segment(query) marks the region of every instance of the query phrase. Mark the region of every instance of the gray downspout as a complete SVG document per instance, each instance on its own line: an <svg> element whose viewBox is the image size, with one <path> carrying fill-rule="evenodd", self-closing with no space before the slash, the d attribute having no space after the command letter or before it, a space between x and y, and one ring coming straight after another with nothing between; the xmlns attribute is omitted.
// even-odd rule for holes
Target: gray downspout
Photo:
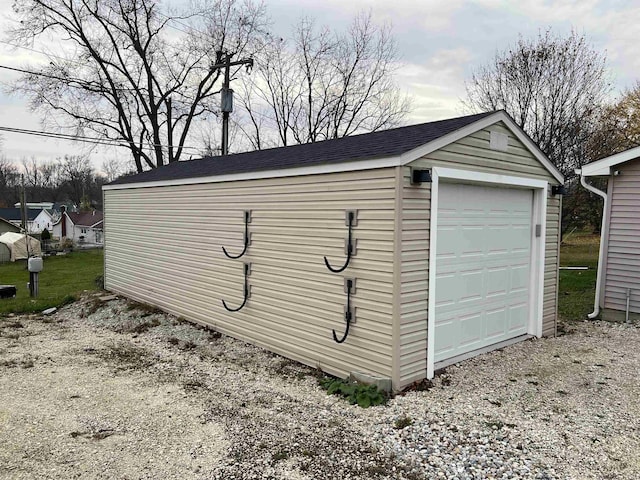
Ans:
<svg viewBox="0 0 640 480"><path fill-rule="evenodd" d="M596 286L595 290L594 311L586 316L590 319L594 319L600 314L600 306L599 301L603 274L604 244L603 237L608 221L607 194L591 185L587 184L581 170L575 170L580 176L580 182L583 187L592 192L602 197L604 200L603 212L601 228L601 234L599 250L597 273Z"/></svg>

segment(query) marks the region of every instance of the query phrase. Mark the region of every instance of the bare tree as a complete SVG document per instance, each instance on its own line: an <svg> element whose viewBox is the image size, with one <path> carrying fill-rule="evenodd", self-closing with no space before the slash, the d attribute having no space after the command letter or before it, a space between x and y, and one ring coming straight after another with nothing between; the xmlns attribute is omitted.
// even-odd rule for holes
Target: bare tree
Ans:
<svg viewBox="0 0 640 480"><path fill-rule="evenodd" d="M498 52L491 63L476 70L466 85L468 99L466 105L473 110L485 111L503 109L513 117L516 123L524 129L564 174L572 174L574 168L581 165L586 159L586 141L591 133L600 108L610 90L605 67L605 55L594 50L587 42L585 37L574 32L565 37L557 36L547 31L532 40L520 39L513 48L503 52Z"/></svg>
<svg viewBox="0 0 640 480"><path fill-rule="evenodd" d="M62 46L50 56L48 66L31 67L35 74L26 74L14 84L14 90L30 98L32 108L43 113L43 118L61 130L94 137L99 140L124 144L131 152L137 170L159 167L168 162L178 161L189 147L190 133L194 124L216 112L215 98L220 70L216 66L223 52L243 55L264 26L264 7L249 0L196 0L186 14L174 16L160 10L159 2L154 0L27 0L13 3L20 22L9 34L12 40L28 44L39 38L60 40Z"/></svg>
<svg viewBox="0 0 640 480"><path fill-rule="evenodd" d="M89 193L94 176L93 168L88 156L80 155L66 155L58 160L59 166L63 180L60 187L66 194L66 198L78 205L82 204L84 199Z"/></svg>
<svg viewBox="0 0 640 480"><path fill-rule="evenodd" d="M598 119L597 126L588 143L589 160L593 161L640 145L640 81L633 88L625 90L619 100L603 109L602 115Z"/></svg>
<svg viewBox="0 0 640 480"><path fill-rule="evenodd" d="M293 39L272 38L258 58L255 77L245 89L240 104L246 109L249 120L243 128L254 148L276 144L305 143L351 135L355 133L374 131L398 125L409 110L408 100L399 90L393 79L398 57L395 43L388 25L377 26L373 23L370 14L358 14L345 34L334 32L326 27L318 28L311 19L302 19L295 28ZM265 126L275 133L271 139L266 139Z"/></svg>
<svg viewBox="0 0 640 480"><path fill-rule="evenodd" d="M32 189L41 187L41 170L37 160L35 156L28 157L23 157L21 161L25 185L31 187Z"/></svg>
<svg viewBox="0 0 640 480"><path fill-rule="evenodd" d="M3 154L0 151L0 207L11 207L19 200L18 195L18 189L20 177L18 167Z"/></svg>
<svg viewBox="0 0 640 480"><path fill-rule="evenodd" d="M130 172L130 168L128 166L128 162L124 161L124 159L116 157L111 157L104 160L102 164L101 169L105 176L106 183L111 182L124 175Z"/></svg>

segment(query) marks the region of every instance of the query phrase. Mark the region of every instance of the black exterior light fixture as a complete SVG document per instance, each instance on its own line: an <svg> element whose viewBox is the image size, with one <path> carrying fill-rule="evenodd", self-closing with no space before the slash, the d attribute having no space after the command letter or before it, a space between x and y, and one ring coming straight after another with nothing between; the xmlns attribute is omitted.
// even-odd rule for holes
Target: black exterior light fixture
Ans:
<svg viewBox="0 0 640 480"><path fill-rule="evenodd" d="M551 189L552 196L553 195L567 195L568 191L564 185L553 185Z"/></svg>
<svg viewBox="0 0 640 480"><path fill-rule="evenodd" d="M414 185L419 185L422 183L432 183L431 169L419 169L412 167L410 168L411 184Z"/></svg>

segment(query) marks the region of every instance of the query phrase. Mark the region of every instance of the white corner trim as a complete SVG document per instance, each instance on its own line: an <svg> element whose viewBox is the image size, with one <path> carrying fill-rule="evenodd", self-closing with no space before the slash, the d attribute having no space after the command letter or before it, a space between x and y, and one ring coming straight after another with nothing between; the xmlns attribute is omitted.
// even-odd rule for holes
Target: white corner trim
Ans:
<svg viewBox="0 0 640 480"><path fill-rule="evenodd" d="M427 333L427 378L431 380L434 376L435 360L435 299L436 271L437 236L438 216L439 176L437 168L432 168L432 178L430 204L429 250L428 270L428 304Z"/></svg>
<svg viewBox="0 0 640 480"><path fill-rule="evenodd" d="M318 174L347 172L400 166L400 156L395 156L362 161L355 161L333 164L328 164L260 171L255 171L225 175L208 176L156 181L119 184L102 186L103 191L113 190L167 186L175 186L247 180L266 179Z"/></svg>
<svg viewBox="0 0 640 480"><path fill-rule="evenodd" d="M610 175L610 168L637 158L640 157L640 147L636 147L625 151L596 161L582 166L581 171L581 176L606 176Z"/></svg>
<svg viewBox="0 0 640 480"><path fill-rule="evenodd" d="M546 218L548 198L548 187L546 184L543 188L534 190L534 199L532 238L532 244L530 278L530 285L536 287L531 289L530 298L530 321L528 329L528 333L540 338L543 333L544 311L544 278L546 254ZM540 232L540 237L537 238L535 234L535 225L539 223L541 225Z"/></svg>
<svg viewBox="0 0 640 480"><path fill-rule="evenodd" d="M456 180L493 185L527 188L533 190L532 237L530 280L531 289L529 298L530 306L528 333L541 338L543 326L544 276L546 241L546 224L548 185L548 181L527 178L439 167L431 168L432 183L431 188L429 265L427 337L427 379L433 378L435 367L435 309L436 287L436 265L439 185L441 180ZM535 226L538 222L541 226L540 238L535 236Z"/></svg>

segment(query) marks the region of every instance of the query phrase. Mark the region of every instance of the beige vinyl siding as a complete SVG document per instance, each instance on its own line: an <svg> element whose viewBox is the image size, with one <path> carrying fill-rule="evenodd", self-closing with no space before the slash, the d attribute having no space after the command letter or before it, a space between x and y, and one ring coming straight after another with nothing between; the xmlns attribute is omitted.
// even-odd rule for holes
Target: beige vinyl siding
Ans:
<svg viewBox="0 0 640 480"><path fill-rule="evenodd" d="M620 171L620 175L611 177L612 185L610 196L610 215L608 232L604 288L604 308L626 311L626 295L627 289L631 289L630 303L630 312L640 314L640 159L637 159L615 168Z"/></svg>
<svg viewBox="0 0 640 480"><path fill-rule="evenodd" d="M400 272L400 327L401 333L400 356L400 384L404 386L426 377L427 369L427 323L428 281L430 206L431 189L429 182L416 187L410 184L410 167L402 167L402 190L403 212L401 231L402 242Z"/></svg>
<svg viewBox="0 0 640 480"><path fill-rule="evenodd" d="M393 256L395 192L395 168L366 171L205 184L111 190L105 191L106 285L108 289L157 306L167 311L337 375L345 376L351 371L361 371L388 377L392 374ZM348 234L344 216L347 209L358 209L357 224L353 231L358 250L347 270L339 274L331 273L324 265L323 256L327 255L333 266L341 266L345 260L344 244ZM345 343L337 345L332 338L332 328L340 338L345 330L344 309L347 300L342 286L345 277L356 277L356 293L352 296L357 318ZM245 256L237 260L226 258L221 249L223 245L233 256L242 250L243 210L252 210L250 227L251 243ZM242 302L243 282L243 262L251 262L250 297L245 307L235 314L225 311L220 300L235 308Z"/></svg>
<svg viewBox="0 0 640 480"><path fill-rule="evenodd" d="M559 248L561 217L561 196L548 196L547 203L546 232L544 285L543 302L543 336L555 336L557 328L557 304L559 281Z"/></svg>
<svg viewBox="0 0 640 480"><path fill-rule="evenodd" d="M411 164L415 166L438 166L450 168L472 169L481 172L514 175L525 177L549 180L553 184L559 183L548 171L502 122L493 125L461 139L425 156ZM490 131L495 131L509 136L507 152L489 149Z"/></svg>
<svg viewBox="0 0 640 480"><path fill-rule="evenodd" d="M426 353L424 360L418 358L417 352L423 345L426 350L426 329L428 286L428 248L428 244L430 208L430 186L424 184L419 187L409 185L408 170L406 166L404 189L404 210L414 222L403 222L403 237L409 243L403 248L402 267L401 325L418 341L414 342L405 341L407 346L402 357L402 378L408 382L426 369ZM557 181L533 155L501 122L472 134L412 162L410 166L421 168L442 167L463 169L489 173L511 175L546 180L552 185L558 185ZM547 201L547 214L543 303L543 335L554 335L556 327L557 293L559 256L560 198L549 195ZM508 135L508 150L504 152L489 149L490 131L495 131ZM412 229L420 223L424 228Z"/></svg>

